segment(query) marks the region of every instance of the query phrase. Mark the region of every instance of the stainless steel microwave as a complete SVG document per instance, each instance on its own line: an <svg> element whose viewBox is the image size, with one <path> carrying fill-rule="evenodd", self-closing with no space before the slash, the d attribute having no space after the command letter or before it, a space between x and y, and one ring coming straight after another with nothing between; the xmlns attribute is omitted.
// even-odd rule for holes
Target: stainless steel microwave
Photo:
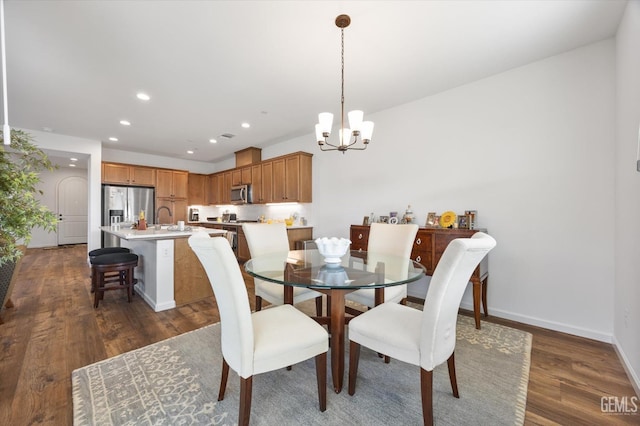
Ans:
<svg viewBox="0 0 640 426"><path fill-rule="evenodd" d="M252 204L252 189L251 185L239 185L231 187L231 196L230 198L231 204Z"/></svg>

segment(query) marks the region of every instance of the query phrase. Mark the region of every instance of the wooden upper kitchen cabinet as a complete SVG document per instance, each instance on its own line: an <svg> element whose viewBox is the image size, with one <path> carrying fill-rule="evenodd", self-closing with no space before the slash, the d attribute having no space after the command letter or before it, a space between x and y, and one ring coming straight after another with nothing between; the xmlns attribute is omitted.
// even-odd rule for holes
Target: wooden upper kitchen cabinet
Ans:
<svg viewBox="0 0 640 426"><path fill-rule="evenodd" d="M127 185L146 186L154 187L156 183L156 170L153 168L141 166L116 163L108 163L104 162L102 165L102 183Z"/></svg>
<svg viewBox="0 0 640 426"><path fill-rule="evenodd" d="M188 173L188 201L189 205L202 205L207 204L205 193L206 185L208 180L206 175L200 174L196 174Z"/></svg>
<svg viewBox="0 0 640 426"><path fill-rule="evenodd" d="M272 160L273 168L273 202L312 202L312 155L307 153L301 152L278 158Z"/></svg>
<svg viewBox="0 0 640 426"><path fill-rule="evenodd" d="M187 199L188 195L188 185L189 173L186 171L159 169L156 172L156 198L172 198Z"/></svg>
<svg viewBox="0 0 640 426"><path fill-rule="evenodd" d="M216 173L207 176L207 180L205 194L206 192L206 198L205 203L209 205L221 204L223 199L222 196L224 180L224 175L220 173Z"/></svg>
<svg viewBox="0 0 640 426"><path fill-rule="evenodd" d="M252 184L252 169L251 165L246 167L233 169L232 172L232 186L241 185L245 185Z"/></svg>

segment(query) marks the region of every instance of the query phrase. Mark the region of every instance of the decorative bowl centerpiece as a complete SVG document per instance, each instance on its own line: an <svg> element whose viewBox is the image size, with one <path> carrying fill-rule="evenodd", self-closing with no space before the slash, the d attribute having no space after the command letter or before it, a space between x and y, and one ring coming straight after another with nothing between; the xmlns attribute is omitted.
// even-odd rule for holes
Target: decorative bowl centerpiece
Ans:
<svg viewBox="0 0 640 426"><path fill-rule="evenodd" d="M321 255L325 258L324 261L329 264L339 264L341 261L341 257L345 255L349 249L351 242L350 240L344 238L330 237L332 238L323 237L315 239L315 242Z"/></svg>

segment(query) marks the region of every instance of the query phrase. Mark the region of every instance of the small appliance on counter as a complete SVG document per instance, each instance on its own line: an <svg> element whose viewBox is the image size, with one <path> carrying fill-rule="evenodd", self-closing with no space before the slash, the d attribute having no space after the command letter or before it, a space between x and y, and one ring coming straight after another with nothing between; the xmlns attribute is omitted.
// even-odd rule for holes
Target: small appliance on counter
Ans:
<svg viewBox="0 0 640 426"><path fill-rule="evenodd" d="M229 222L236 222L237 218L237 214L235 213L223 213L222 216L222 222L228 223Z"/></svg>
<svg viewBox="0 0 640 426"><path fill-rule="evenodd" d="M189 222L199 222L199 210L196 208L190 208L189 211Z"/></svg>

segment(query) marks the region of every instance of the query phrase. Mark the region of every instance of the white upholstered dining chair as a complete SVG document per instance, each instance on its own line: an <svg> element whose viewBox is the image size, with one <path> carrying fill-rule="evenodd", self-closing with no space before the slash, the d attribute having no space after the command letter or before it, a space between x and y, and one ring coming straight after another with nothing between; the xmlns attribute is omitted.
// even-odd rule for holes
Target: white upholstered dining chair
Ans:
<svg viewBox="0 0 640 426"><path fill-rule="evenodd" d="M250 254L252 258L256 258L260 256L282 254L283 258L283 274L284 272L284 262L289 251L289 244L286 227L284 223L263 224L249 223L244 223L242 227L246 238ZM266 300L270 303L276 305L280 305L284 303L284 286L255 278L254 277L255 293L256 311L260 311L262 307L262 299ZM295 304L315 298L317 316L322 316L322 294L313 290L305 288L293 287L293 303Z"/></svg>
<svg viewBox="0 0 640 426"><path fill-rule="evenodd" d="M221 381L218 400L223 400L230 366L237 373L241 381L238 425L248 425L251 411L252 379L254 375L290 366L315 356L320 411L326 411L326 365L328 346L328 334L325 329L309 317L290 305L277 306L251 314L247 291L240 268L231 248L225 238L217 237L210 238L206 233L196 233L189 238L188 243L199 259L207 274L215 296L221 318L221 346L223 358Z"/></svg>
<svg viewBox="0 0 640 426"><path fill-rule="evenodd" d="M417 232L419 228L417 224L391 224L373 223L370 228L368 243L367 248L367 253L373 255L392 255L409 259ZM345 299L370 307L375 307L375 289L361 289L345 295ZM384 288L384 302L405 303L407 295L407 285L400 285ZM368 259L368 263L375 267L374 258ZM406 273L406 269L402 272Z"/></svg>
<svg viewBox="0 0 640 426"><path fill-rule="evenodd" d="M471 238L455 239L446 248L435 270L431 280L422 312L410 307L393 303L384 303L351 320L349 327L350 351L348 393L354 396L355 390L360 349L361 345L410 364L420 366L420 373L423 419L425 425L433 425L433 415L432 390L434 368L447 361L450 380L454 397L459 398L456 378L454 353L456 340L456 325L458 309L465 289L473 271L489 251L497 244L491 236L478 231Z"/></svg>

